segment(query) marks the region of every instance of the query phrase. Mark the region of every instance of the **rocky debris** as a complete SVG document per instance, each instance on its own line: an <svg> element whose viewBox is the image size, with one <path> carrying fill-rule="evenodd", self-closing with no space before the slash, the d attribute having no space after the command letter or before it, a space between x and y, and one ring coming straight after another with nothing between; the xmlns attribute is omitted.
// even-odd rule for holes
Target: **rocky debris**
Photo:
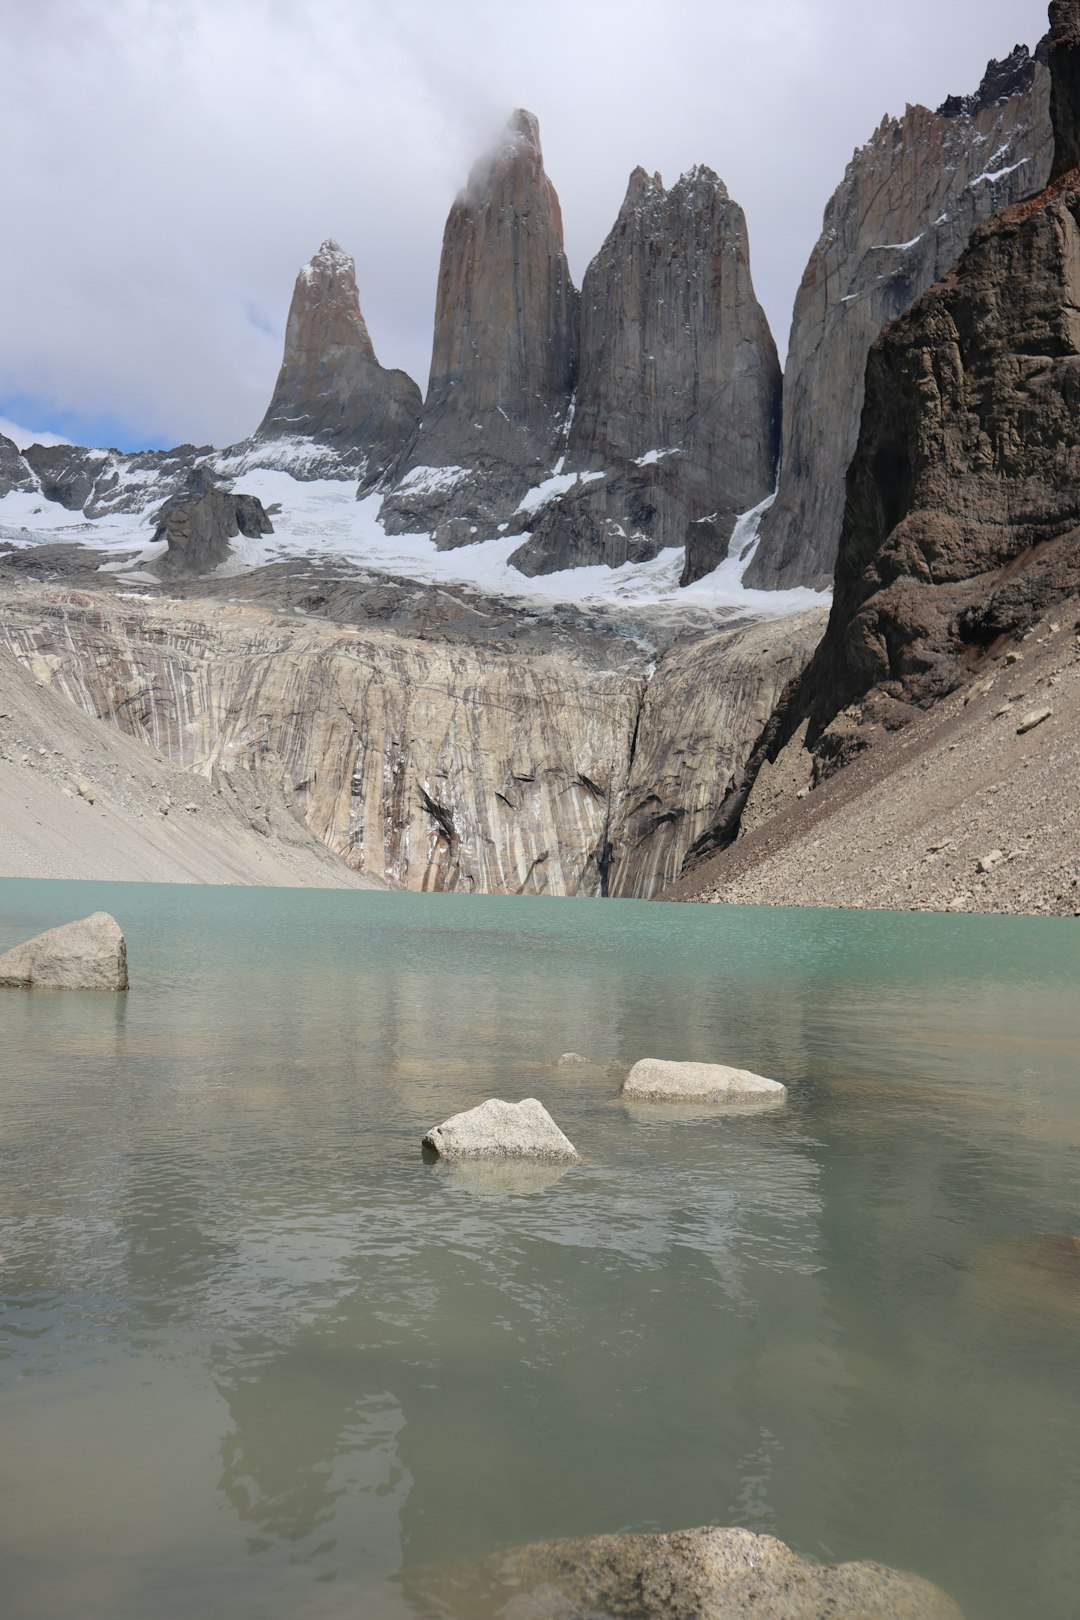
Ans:
<svg viewBox="0 0 1080 1620"><path fill-rule="evenodd" d="M279 441L307 441L307 453L288 458L288 469L297 477L380 476L410 441L420 420L422 400L419 388L405 373L380 366L361 309L353 259L335 242L328 239L298 275L288 316L283 360L270 405L249 446L235 446L232 455ZM250 465L260 457L248 454Z"/></svg>
<svg viewBox="0 0 1080 1620"><path fill-rule="evenodd" d="M761 523L761 541L745 575L746 584L763 588L831 584L844 514L845 476L858 442L868 351L884 327L906 313L925 291L954 267L979 222L1045 186L1053 153L1048 71L1019 46L1000 77L993 63L980 93L969 103L957 98L935 114L920 106L909 107L902 118L886 118L867 145L856 152L842 182L826 208L822 235L810 258L796 299L784 384L783 441L778 498ZM1002 101L1001 88L1016 88Z"/></svg>
<svg viewBox="0 0 1080 1620"><path fill-rule="evenodd" d="M557 1061L557 1066L562 1067L575 1067L586 1066L589 1060L585 1057L575 1052L568 1052L561 1055Z"/></svg>
<svg viewBox="0 0 1080 1620"><path fill-rule="evenodd" d="M261 501L257 497L217 487L204 467L191 474L186 489L167 500L158 511L154 542L167 541L167 551L153 566L163 577L203 574L227 561L231 553L230 541L240 535L254 539L275 532Z"/></svg>
<svg viewBox="0 0 1080 1620"><path fill-rule="evenodd" d="M549 499L533 519L531 536L510 560L528 576L573 566L648 560L663 549L695 543L690 577L698 578L724 556L735 516L762 501L774 488L779 442L781 375L773 336L753 290L745 216L714 172L700 165L666 190L659 176L635 170L613 229L586 272L582 293L579 379L561 472L603 473ZM697 565L707 530L712 561Z"/></svg>
<svg viewBox="0 0 1080 1620"><path fill-rule="evenodd" d="M528 1098L517 1104L491 1099L471 1110L451 1117L424 1137L422 1147L444 1159L499 1159L553 1161L575 1161L580 1155L537 1099Z"/></svg>
<svg viewBox="0 0 1080 1620"><path fill-rule="evenodd" d="M0 433L0 497L15 491L31 493L39 489L37 477L15 443Z"/></svg>
<svg viewBox="0 0 1080 1620"><path fill-rule="evenodd" d="M740 1529L705 1528L664 1534L610 1535L541 1543L507 1552L435 1576L437 1609L454 1620L658 1620L766 1620L894 1620L963 1620L959 1610L945 1594L925 1580L872 1562L820 1565L800 1558L779 1540Z"/></svg>
<svg viewBox="0 0 1080 1620"><path fill-rule="evenodd" d="M1074 916L1080 911L1080 648L1057 609L1024 637L1023 683L1029 701L1037 701L1053 682L1054 718L1027 735L1016 735L1016 704L1001 705L1001 694L1014 695L1016 677L999 652L987 658L985 677L939 701L897 731L853 718L843 721L856 745L845 767L821 779L809 796L799 798L800 784L817 761L804 747L805 725L757 777L748 800L738 841L692 868L664 897L736 903ZM978 872L978 861L997 848L1008 855L989 872ZM1080 595L1069 603L1068 623L1080 615Z"/></svg>
<svg viewBox="0 0 1080 1620"><path fill-rule="evenodd" d="M640 1101L686 1102L781 1102L787 1095L787 1088L782 1084L749 1071L723 1065L650 1059L642 1059L633 1066L621 1089L623 1098Z"/></svg>
<svg viewBox="0 0 1080 1620"><path fill-rule="evenodd" d="M564 253L561 212L555 191L544 170L538 124L531 112L516 110L499 145L475 166L447 219L438 279L432 364L422 423L411 447L397 465L380 515L390 533L430 531L441 545L467 544L480 527L509 520L525 494L553 464L577 376L578 301Z"/></svg>
<svg viewBox="0 0 1080 1620"><path fill-rule="evenodd" d="M96 912L89 917L51 929L0 956L0 987L14 988L124 991L128 989L127 949L124 937L116 921L105 912Z"/></svg>

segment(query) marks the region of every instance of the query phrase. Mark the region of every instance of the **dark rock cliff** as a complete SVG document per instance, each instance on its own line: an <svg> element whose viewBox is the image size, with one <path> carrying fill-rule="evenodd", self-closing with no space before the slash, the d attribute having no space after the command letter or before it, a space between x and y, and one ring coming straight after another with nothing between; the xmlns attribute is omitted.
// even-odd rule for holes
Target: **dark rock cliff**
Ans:
<svg viewBox="0 0 1080 1620"><path fill-rule="evenodd" d="M877 335L955 265L977 223L1044 186L1050 173L1049 72L1022 46L1002 63L993 62L975 96L950 100L936 114L921 106L909 107L902 118L886 118L868 144L855 153L844 179L826 208L822 235L811 256L796 299L785 377L783 438L778 498L762 522L760 543L745 582L763 588L831 584L844 510L844 481L858 438L867 354Z"/></svg>
<svg viewBox="0 0 1080 1620"><path fill-rule="evenodd" d="M554 462L577 375L578 295L571 280L564 250L561 212L555 191L544 170L538 123L532 114L518 109L496 149L476 165L447 217L439 272L432 363L422 422L413 444L394 469L392 489L383 504L382 517L389 531L431 530L440 544L455 546L476 538L475 525L503 519Z"/></svg>
<svg viewBox="0 0 1080 1620"><path fill-rule="evenodd" d="M249 494L239 493L216 486L206 468L198 468L191 475L187 489L167 500L158 510L154 542L167 541L167 549L154 566L163 577L205 574L229 559L231 540L241 535L253 539L273 532L273 526L260 500Z"/></svg>
<svg viewBox="0 0 1080 1620"><path fill-rule="evenodd" d="M921 709L973 679L986 655L997 652L1057 602L1080 594L1080 178L1074 109L1080 106L1080 0L1050 7L1054 36L1055 179L1048 188L981 225L955 270L882 335L869 354L860 441L849 474L833 606L826 635L804 675L789 690L765 730L710 842L730 839L753 778L766 760L774 760L804 723L819 779L871 744L876 731L901 727Z"/></svg>
<svg viewBox="0 0 1080 1620"><path fill-rule="evenodd" d="M16 491L25 492L33 492L39 488L38 481L30 465L19 450L15 442L0 434L0 496Z"/></svg>
<svg viewBox="0 0 1080 1620"><path fill-rule="evenodd" d="M604 474L556 496L540 509L529 540L511 559L528 575L581 564L619 564L653 557L663 548L684 546L703 522L725 547L735 516L761 501L774 487L778 445L781 379L774 341L752 285L745 216L713 171L698 166L667 191L658 177L636 169L614 227L586 273L582 293L579 381L564 463L565 471Z"/></svg>

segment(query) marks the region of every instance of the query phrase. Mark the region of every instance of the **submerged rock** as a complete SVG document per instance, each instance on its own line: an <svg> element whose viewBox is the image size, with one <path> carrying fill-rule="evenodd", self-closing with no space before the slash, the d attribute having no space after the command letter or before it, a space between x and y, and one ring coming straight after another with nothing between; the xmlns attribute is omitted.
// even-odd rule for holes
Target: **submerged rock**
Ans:
<svg viewBox="0 0 1080 1620"><path fill-rule="evenodd" d="M962 1620L959 1609L944 1593L923 1579L871 1562L821 1566L800 1558L779 1540L744 1530L706 1528L661 1535L612 1535L543 1543L497 1555L432 1580L440 1611L456 1620L610 1620L741 1620L749 1614L757 1620L915 1620Z"/></svg>
<svg viewBox="0 0 1080 1620"><path fill-rule="evenodd" d="M575 1161L580 1155L538 1100L529 1098L515 1104L492 1098L476 1108L454 1116L429 1132L423 1139L423 1147L445 1159L504 1159L550 1161Z"/></svg>
<svg viewBox="0 0 1080 1620"><path fill-rule="evenodd" d="M557 1066L562 1067L573 1067L586 1066L589 1060L580 1054L575 1052L568 1052L561 1055L557 1061Z"/></svg>
<svg viewBox="0 0 1080 1620"><path fill-rule="evenodd" d="M747 1071L722 1065L645 1059L634 1065L622 1088L623 1098L646 1101L681 1102L711 1101L744 1103L753 1101L778 1102L787 1096L787 1088L782 1084Z"/></svg>
<svg viewBox="0 0 1080 1620"><path fill-rule="evenodd" d="M0 988L79 989L122 991L129 988L126 942L117 922L107 913L97 912L88 917L51 929L0 956Z"/></svg>

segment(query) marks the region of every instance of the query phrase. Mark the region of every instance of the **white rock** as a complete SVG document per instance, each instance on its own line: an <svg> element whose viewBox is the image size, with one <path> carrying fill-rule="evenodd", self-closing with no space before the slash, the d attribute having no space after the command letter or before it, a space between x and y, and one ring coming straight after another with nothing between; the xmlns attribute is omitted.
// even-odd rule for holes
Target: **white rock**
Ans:
<svg viewBox="0 0 1080 1620"><path fill-rule="evenodd" d="M787 1095L787 1088L780 1083L748 1071L723 1065L644 1059L634 1065L622 1088L621 1095L627 1099L665 1101L697 1102L706 1100L719 1102L780 1101Z"/></svg>
<svg viewBox="0 0 1080 1620"><path fill-rule="evenodd" d="M92 784L86 778L79 778L76 783L76 789L79 797L87 801L92 805L95 799L95 791Z"/></svg>
<svg viewBox="0 0 1080 1620"><path fill-rule="evenodd" d="M104 911L50 930L0 956L0 988L81 989L119 991L128 989L127 951L124 937L116 921Z"/></svg>
<svg viewBox="0 0 1080 1620"><path fill-rule="evenodd" d="M498 1158L546 1161L572 1161L579 1158L577 1151L539 1101L528 1097L516 1105L492 1098L476 1108L452 1117L425 1135L422 1145L447 1160Z"/></svg>
<svg viewBox="0 0 1080 1620"><path fill-rule="evenodd" d="M1039 726L1052 716L1053 712L1052 707L1046 706L1030 712L1022 717L1017 727L1017 735L1023 735Z"/></svg>
<svg viewBox="0 0 1080 1620"><path fill-rule="evenodd" d="M998 848L977 861L977 870L981 873L989 873L1005 861L1005 852Z"/></svg>
<svg viewBox="0 0 1080 1620"><path fill-rule="evenodd" d="M582 1055L575 1052L568 1052L561 1055L557 1061L557 1066L565 1067L586 1066L589 1060Z"/></svg>

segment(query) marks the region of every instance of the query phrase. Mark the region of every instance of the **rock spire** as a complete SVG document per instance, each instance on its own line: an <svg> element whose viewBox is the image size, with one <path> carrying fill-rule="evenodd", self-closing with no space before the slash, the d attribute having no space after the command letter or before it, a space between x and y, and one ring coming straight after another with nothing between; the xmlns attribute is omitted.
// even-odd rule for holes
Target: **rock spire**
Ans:
<svg viewBox="0 0 1080 1620"><path fill-rule="evenodd" d="M1051 115L1055 139L1054 157L1051 178L1056 179L1080 166L1080 0L1053 0L1049 7L1050 33L1050 65L1052 81L1051 102Z"/></svg>
<svg viewBox="0 0 1080 1620"><path fill-rule="evenodd" d="M383 517L390 529L431 528L445 545L473 539L472 524L510 510L551 464L576 379L578 303L564 252L561 211L555 189L545 173L537 119L519 108L495 148L475 165L447 218L438 279L432 364L421 429L396 470L397 489L384 502ZM449 475L433 480L420 469L440 469Z"/></svg>
<svg viewBox="0 0 1080 1620"><path fill-rule="evenodd" d="M378 362L360 306L354 260L335 242L328 239L297 277L288 318L283 360L271 402L254 440L307 439L326 446L348 469L361 474L384 470L414 433L422 409L419 388L404 372L384 368Z"/></svg>
<svg viewBox="0 0 1080 1620"><path fill-rule="evenodd" d="M779 431L781 376L773 338L752 286L745 216L712 169L699 165L666 190L660 177L636 168L612 230L586 273L582 294L580 376L564 464L565 471L587 473L591 478L544 505L532 527L532 536L511 560L529 574L582 564L637 562L688 543L697 524L721 534L724 549L736 515L760 502L774 487Z"/></svg>

